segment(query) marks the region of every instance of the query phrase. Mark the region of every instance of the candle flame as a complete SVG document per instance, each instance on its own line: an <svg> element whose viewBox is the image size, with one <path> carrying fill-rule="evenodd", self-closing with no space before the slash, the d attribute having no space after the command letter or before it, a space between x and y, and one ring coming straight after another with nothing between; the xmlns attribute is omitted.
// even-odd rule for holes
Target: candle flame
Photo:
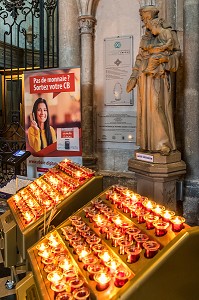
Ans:
<svg viewBox="0 0 199 300"><path fill-rule="evenodd" d="M109 281L109 277L104 273L101 273L99 277L98 278L99 282L103 284L107 283Z"/></svg>

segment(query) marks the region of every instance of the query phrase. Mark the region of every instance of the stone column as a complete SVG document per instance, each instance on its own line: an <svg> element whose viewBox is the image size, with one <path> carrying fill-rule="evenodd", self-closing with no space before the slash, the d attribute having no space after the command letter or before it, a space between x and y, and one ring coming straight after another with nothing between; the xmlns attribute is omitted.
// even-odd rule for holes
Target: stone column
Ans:
<svg viewBox="0 0 199 300"><path fill-rule="evenodd" d="M196 223L198 217L197 214L198 207L199 187L199 53L198 49L199 37L199 0L184 0L184 35L183 39L184 43L184 60L183 58L184 66L184 159L187 165L187 174L185 184L185 194L186 200L184 204L185 211L189 211L190 222Z"/></svg>
<svg viewBox="0 0 199 300"><path fill-rule="evenodd" d="M59 0L59 67L66 67L79 66L80 64L80 41L78 27L78 10L76 0L67 0L67 6L65 0Z"/></svg>
<svg viewBox="0 0 199 300"><path fill-rule="evenodd" d="M93 16L89 15L83 15L79 17L79 25L81 40L81 87L82 97L81 95L82 103L82 134L83 138L82 142L83 150L83 159L85 164L95 164L94 151L93 123L93 80L94 60L93 58L94 54L94 28L96 20Z"/></svg>

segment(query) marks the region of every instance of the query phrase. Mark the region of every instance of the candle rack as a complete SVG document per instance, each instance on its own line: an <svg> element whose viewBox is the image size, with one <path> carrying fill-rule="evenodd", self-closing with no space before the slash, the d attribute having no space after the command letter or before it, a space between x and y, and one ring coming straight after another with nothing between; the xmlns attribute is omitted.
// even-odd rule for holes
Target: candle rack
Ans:
<svg viewBox="0 0 199 300"><path fill-rule="evenodd" d="M175 241L177 245L182 240L182 236L187 236L188 232L192 232L190 227L184 221L179 231L173 230L171 219L166 221L159 214L157 222L168 222L165 234L157 235L155 224L149 228L146 224L147 218L144 218L144 222L140 223L137 216L132 214L126 206L135 206L135 210L139 208L144 210L145 206L141 203L147 198L134 193L128 189L120 186L112 186L93 199L81 208L53 231L61 240L68 255L73 262L84 281L83 287L89 288L89 299L104 299L105 296L111 299L117 299L124 295L124 299L131 299L134 292L134 283L145 278L145 272L147 275L147 269L152 270L153 264L156 265L158 260L164 259L165 253L169 252L168 257L170 256L170 248L174 249ZM42 243L46 243L47 235L37 244L28 250L31 265L40 299L50 300L54 299L55 295L53 291L49 286L41 259L38 254L37 246ZM70 243L70 239L73 239L74 235L78 238L79 245ZM153 212L146 209L146 215L150 214L152 216ZM104 230L100 229L105 226L107 226L109 234ZM123 209L123 200L125 200L125 209ZM157 212L154 212L154 216L157 217ZM86 235L89 231L89 237Z"/></svg>
<svg viewBox="0 0 199 300"><path fill-rule="evenodd" d="M90 169L73 162L67 159L65 159L52 168L43 175L35 180L24 188L20 190L14 195L8 199L8 206L16 224L16 235L17 239L16 243L22 260L26 260L27 256L27 249L30 247L36 242L52 228L57 226L78 209L89 201L95 196L102 191L102 176L95 176L95 173ZM10 267L9 261L5 267ZM13 241L9 241L11 247Z"/></svg>

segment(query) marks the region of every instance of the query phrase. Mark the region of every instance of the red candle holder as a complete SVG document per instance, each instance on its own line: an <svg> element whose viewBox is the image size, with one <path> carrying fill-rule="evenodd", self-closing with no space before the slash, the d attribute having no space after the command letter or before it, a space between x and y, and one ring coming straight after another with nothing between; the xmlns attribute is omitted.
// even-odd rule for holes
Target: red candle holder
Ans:
<svg viewBox="0 0 199 300"><path fill-rule="evenodd" d="M153 223L157 221L159 218L159 216L156 216L152 214L147 214L149 215L144 216L144 218L146 222L146 226L147 230L155 229L154 228L154 227Z"/></svg>
<svg viewBox="0 0 199 300"><path fill-rule="evenodd" d="M82 218L81 217L77 215L72 215L74 216L70 216L69 219L73 224L73 221L80 221Z"/></svg>
<svg viewBox="0 0 199 300"><path fill-rule="evenodd" d="M109 198L109 199L113 205L116 205L120 200L120 196L116 193L112 193Z"/></svg>
<svg viewBox="0 0 199 300"><path fill-rule="evenodd" d="M79 289L74 291L73 294L74 299L79 300L88 300L90 295L90 290L88 288L84 287L83 287Z"/></svg>
<svg viewBox="0 0 199 300"><path fill-rule="evenodd" d="M74 243L81 241L81 239L82 239L80 235L76 234L77 235L73 235L69 237L69 246L72 247L73 247Z"/></svg>
<svg viewBox="0 0 199 300"><path fill-rule="evenodd" d="M127 254L127 262L131 264L132 263L134 263L138 261L140 257L140 254L142 250L143 249L134 245L130 245L132 246L128 247L125 249Z"/></svg>
<svg viewBox="0 0 199 300"><path fill-rule="evenodd" d="M112 220L116 227L119 228L120 226L123 222L122 218L118 215L114 217L113 216Z"/></svg>
<svg viewBox="0 0 199 300"><path fill-rule="evenodd" d="M134 237L135 235L140 233L141 231L139 228L135 227L131 227L127 229L126 234L127 236L129 241L133 241L134 239Z"/></svg>
<svg viewBox="0 0 199 300"><path fill-rule="evenodd" d="M125 199L123 203L123 212L125 213L129 213L130 212L130 208L129 207L131 204L131 200L129 199Z"/></svg>
<svg viewBox="0 0 199 300"><path fill-rule="evenodd" d="M123 237L123 236L120 231L118 232L113 232L112 235L111 239L112 241L112 246L115 247L119 246L119 242Z"/></svg>
<svg viewBox="0 0 199 300"><path fill-rule="evenodd" d="M160 249L160 244L158 242L154 241L148 241L144 243L143 242L143 247L145 250L145 257L148 258L152 258L157 254L159 247Z"/></svg>
<svg viewBox="0 0 199 300"><path fill-rule="evenodd" d="M68 283L70 287L70 291L73 292L73 291L78 289L82 287L84 284L83 278L82 280L79 276L77 276L73 278L68 280Z"/></svg>
<svg viewBox="0 0 199 300"><path fill-rule="evenodd" d="M98 258L99 256L98 257L99 253L107 249L106 248L103 244L94 244L92 247L92 249L94 253Z"/></svg>
<svg viewBox="0 0 199 300"><path fill-rule="evenodd" d="M96 211L95 207L91 206L89 206L84 208L83 209L84 213L85 211L85 217L88 218L89 218L89 212L93 213L91 212Z"/></svg>
<svg viewBox="0 0 199 300"><path fill-rule="evenodd" d="M146 242L149 238L146 234L142 233L135 235L134 238L136 242L136 246L139 248L142 248L144 242Z"/></svg>
<svg viewBox="0 0 199 300"><path fill-rule="evenodd" d="M50 273L54 271L57 271L58 269L58 267L56 263L52 263L54 264L49 264L45 265L44 270L46 273Z"/></svg>
<svg viewBox="0 0 199 300"><path fill-rule="evenodd" d="M63 270L63 275L65 279L67 282L72 279L77 277L78 276L78 272L75 268L75 267L70 268L72 269L67 270Z"/></svg>
<svg viewBox="0 0 199 300"><path fill-rule="evenodd" d="M94 279L97 283L96 288L98 291L102 291L106 290L109 286L110 284L111 278L110 274L109 274L105 272L101 272L99 273L98 273L94 275Z"/></svg>
<svg viewBox="0 0 199 300"><path fill-rule="evenodd" d="M147 199L143 201L142 203L143 207L147 210L145 211L151 212L154 207L156 206L156 202L155 202Z"/></svg>
<svg viewBox="0 0 199 300"><path fill-rule="evenodd" d="M161 216L162 217L164 221L169 222L171 221L171 217L172 219L175 215L175 212L173 211L166 210L164 211L163 212Z"/></svg>
<svg viewBox="0 0 199 300"><path fill-rule="evenodd" d="M130 213L130 217L132 218L136 218L137 216L136 211L138 208L137 204L133 204L129 206Z"/></svg>
<svg viewBox="0 0 199 300"><path fill-rule="evenodd" d="M105 238L106 240L110 240L111 239L113 234L115 231L115 230L119 232L119 229L115 229L114 224L113 226L109 226L104 228Z"/></svg>
<svg viewBox="0 0 199 300"><path fill-rule="evenodd" d="M99 244L101 242L101 238L98 238L100 237L93 235L95 236L89 237L86 238L86 241L89 245L91 249L94 244Z"/></svg>
<svg viewBox="0 0 199 300"><path fill-rule="evenodd" d="M115 275L115 279L114 283L116 287L120 288L126 284L126 281L127 283L131 274L130 271L122 267L119 267L116 272Z"/></svg>
<svg viewBox="0 0 199 300"><path fill-rule="evenodd" d="M59 267L63 269L65 271L67 271L71 269L72 268L72 264L71 261L70 261L66 258L67 259L62 259L59 264Z"/></svg>
<svg viewBox="0 0 199 300"><path fill-rule="evenodd" d="M95 233L91 230L85 232L83 231L82 230L81 234L83 237L85 239L95 236Z"/></svg>
<svg viewBox="0 0 199 300"><path fill-rule="evenodd" d="M169 222L161 221L162 220L158 220L153 223L153 224L155 228L155 232L156 236L160 237L165 235L167 233L167 229L169 226Z"/></svg>
<svg viewBox="0 0 199 300"><path fill-rule="evenodd" d="M49 246L47 242L41 242L43 243L39 243L36 247L37 250L41 252L39 253L41 253L48 248L49 248Z"/></svg>
<svg viewBox="0 0 199 300"><path fill-rule="evenodd" d="M54 283L54 281L51 285L51 289L56 293L64 292L66 289L66 281L64 280L59 281Z"/></svg>
<svg viewBox="0 0 199 300"><path fill-rule="evenodd" d="M76 250L78 257L78 259L81 263L82 259L83 258L91 253L91 249L87 247L83 247L85 246L81 247L78 247Z"/></svg>
<svg viewBox="0 0 199 300"><path fill-rule="evenodd" d="M153 213L158 216L161 216L165 210L165 207L161 205L156 205L152 210Z"/></svg>
<svg viewBox="0 0 199 300"><path fill-rule="evenodd" d="M93 254L91 254L87 256L82 258L82 263L83 261L84 267L83 265L84 270L88 270L87 269L89 265L93 265L97 263L98 262L98 258Z"/></svg>
<svg viewBox="0 0 199 300"><path fill-rule="evenodd" d="M140 224L145 223L145 217L147 214L144 209L137 209L135 212L137 216L137 222Z"/></svg>
<svg viewBox="0 0 199 300"><path fill-rule="evenodd" d="M176 216L172 218L171 217L172 231L177 232L181 231L184 227L185 218L184 218L180 216Z"/></svg>
<svg viewBox="0 0 199 300"><path fill-rule="evenodd" d="M100 259L101 259L104 264L112 258L112 256L109 252L108 250L105 250L101 251L98 255Z"/></svg>
<svg viewBox="0 0 199 300"><path fill-rule="evenodd" d="M98 227L97 228L101 226L105 220L104 216L101 214L96 214L93 218L94 223L95 221L94 227Z"/></svg>
<svg viewBox="0 0 199 300"><path fill-rule="evenodd" d="M83 247L87 247L87 243L85 241L79 240L81 241L73 241L72 244L73 249L73 253L75 254L78 252L76 252L79 247L82 248Z"/></svg>
<svg viewBox="0 0 199 300"><path fill-rule="evenodd" d="M79 232L81 236L84 236L84 233L88 232L89 230L90 232L90 227L89 226L85 224L84 226L83 224L83 226L79 228Z"/></svg>
<svg viewBox="0 0 199 300"><path fill-rule="evenodd" d="M94 275L99 273L103 272L105 268L104 267L102 264L97 263L97 264L92 265L88 265L87 270L89 273L89 278L90 280L94 280Z"/></svg>
<svg viewBox="0 0 199 300"><path fill-rule="evenodd" d="M119 240L119 253L120 255L124 255L126 252L126 250L125 249L133 244L133 241L129 241L127 238L123 238Z"/></svg>
<svg viewBox="0 0 199 300"><path fill-rule="evenodd" d="M119 228L122 234L125 234L129 227L130 229L131 225L130 224L123 221L119 226Z"/></svg>
<svg viewBox="0 0 199 300"><path fill-rule="evenodd" d="M56 284L61 281L63 277L63 273L59 271L55 270L57 271L50 272L47 276L47 279L51 282L55 284Z"/></svg>
<svg viewBox="0 0 199 300"><path fill-rule="evenodd" d="M56 300L73 300L73 295L71 293L67 292L60 292L62 293L58 293L55 299Z"/></svg>
<svg viewBox="0 0 199 300"><path fill-rule="evenodd" d="M112 274L113 276L113 273L114 275L117 269L121 264L121 263L118 259L114 258L112 258L112 259L106 262L105 261L105 265L108 269L111 275Z"/></svg>

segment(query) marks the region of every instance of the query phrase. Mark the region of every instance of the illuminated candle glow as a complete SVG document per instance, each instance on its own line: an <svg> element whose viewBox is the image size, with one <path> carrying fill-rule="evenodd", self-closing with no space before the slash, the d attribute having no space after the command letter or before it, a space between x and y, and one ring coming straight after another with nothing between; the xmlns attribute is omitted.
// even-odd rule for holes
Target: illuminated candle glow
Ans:
<svg viewBox="0 0 199 300"><path fill-rule="evenodd" d="M108 288L110 284L111 276L108 274L104 272L100 273L94 275L94 279L97 283L96 288L98 291L102 291Z"/></svg>

